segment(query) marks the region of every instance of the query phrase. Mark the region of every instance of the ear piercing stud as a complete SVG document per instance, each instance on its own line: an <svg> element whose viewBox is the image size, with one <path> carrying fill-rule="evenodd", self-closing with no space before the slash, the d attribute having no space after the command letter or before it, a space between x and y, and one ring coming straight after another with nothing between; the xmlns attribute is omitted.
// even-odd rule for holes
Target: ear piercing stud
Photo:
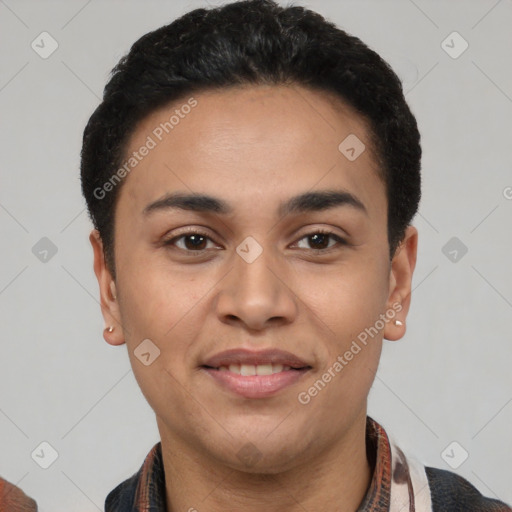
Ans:
<svg viewBox="0 0 512 512"><path fill-rule="evenodd" d="M400 326L404 325L402 324L404 323L397 319L394 321L395 325Z"/></svg>
<svg viewBox="0 0 512 512"><path fill-rule="evenodd" d="M104 330L110 333L113 332L114 328L113 326L108 326L110 327L106 327Z"/></svg>

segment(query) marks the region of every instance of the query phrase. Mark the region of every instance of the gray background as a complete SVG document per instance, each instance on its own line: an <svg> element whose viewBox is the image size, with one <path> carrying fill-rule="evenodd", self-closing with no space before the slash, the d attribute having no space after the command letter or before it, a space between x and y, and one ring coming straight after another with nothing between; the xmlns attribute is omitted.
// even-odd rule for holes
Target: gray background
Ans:
<svg viewBox="0 0 512 512"><path fill-rule="evenodd" d="M142 395L131 372L125 346L111 347L102 338L103 327L88 235L91 229L79 187L79 156L83 127L99 100L111 68L139 36L206 2L164 1L26 1L0 0L0 74L1 150L0 223L2 246L0 273L0 475L17 484L38 501L41 511L101 511L106 493L137 470L158 437L154 416ZM301 4L315 9L377 50L403 78L407 99L419 122L423 148L423 196L419 213L414 222L420 232L419 253L407 334L400 342L385 342L381 366L370 396L369 411L405 449L427 464L451 470L447 460L486 495L512 502L512 382L510 368L512 357L511 315L512 311L512 174L511 170L512 68L512 0L460 1L407 0L385 1L339 1L319 0ZM456 30L470 45L457 59L447 54L441 43ZM30 45L46 30L60 46L45 60ZM34 246L45 236L57 247L57 254L38 253ZM34 451L45 440L58 452L58 459L46 470L37 464L51 461L47 447ZM460 51L462 41L447 39L452 53ZM455 245L442 249L453 236ZM464 449L470 454L463 463Z"/></svg>

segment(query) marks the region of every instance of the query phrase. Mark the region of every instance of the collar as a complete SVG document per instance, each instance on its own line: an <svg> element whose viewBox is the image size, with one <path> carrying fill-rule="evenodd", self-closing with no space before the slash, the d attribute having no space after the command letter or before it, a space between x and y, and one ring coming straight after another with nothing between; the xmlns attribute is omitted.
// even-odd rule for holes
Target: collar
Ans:
<svg viewBox="0 0 512 512"><path fill-rule="evenodd" d="M357 512L431 512L430 492L424 466L414 460L408 459L388 435L382 426L367 415L366 430L366 444L367 456L373 471L372 480L365 496ZM105 512L166 512L166 500L165 479L161 446L161 441L152 447L139 471L129 479L117 486L107 497L105 504Z"/></svg>

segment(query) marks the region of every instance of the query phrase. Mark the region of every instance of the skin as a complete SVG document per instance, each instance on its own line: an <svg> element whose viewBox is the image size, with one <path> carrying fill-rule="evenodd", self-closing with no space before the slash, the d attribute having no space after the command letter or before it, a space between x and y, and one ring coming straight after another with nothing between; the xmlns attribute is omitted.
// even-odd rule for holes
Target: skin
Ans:
<svg viewBox="0 0 512 512"><path fill-rule="evenodd" d="M379 178L364 119L334 97L297 86L248 86L193 95L199 103L138 165L124 180L115 214L115 242L116 282L105 265L102 242L96 229L90 235L104 321L116 329L103 335L112 346L126 343L135 377L155 413L162 443L169 512L190 510L300 511L341 510L357 510L370 484L373 469L366 458L365 437L367 397L379 363L383 338L395 341L404 335L417 249L417 230L409 225L402 243L390 263L387 235L387 202L384 183ZM294 353L313 367L299 382L268 398L246 399L222 389L198 367L208 358L223 350L241 347L252 349L279 348ZM402 306L396 317L403 325L390 321L306 406L297 401L298 392L307 391L351 344L355 338L398 302ZM278 203L302 192L341 188L355 195L366 207L367 213L346 205L322 211L277 217ZM173 191L204 193L226 200L234 209L230 216L171 210L142 215L145 205ZM127 153L140 147L158 124L168 119L188 98L149 115L134 130ZM163 246L160 241L182 235L186 226L204 231L208 238L201 246L202 256L186 256L194 247L189 237L174 241L174 246ZM366 143L366 150L352 163L337 148L350 133ZM134 350L147 337L162 351L152 364L146 367L134 356ZM264 251L254 262L248 264L235 250L248 235L256 239ZM237 456L237 452L250 441L262 457L251 467ZM328 229L348 242L344 246L329 238L323 244L310 239L320 229Z"/></svg>

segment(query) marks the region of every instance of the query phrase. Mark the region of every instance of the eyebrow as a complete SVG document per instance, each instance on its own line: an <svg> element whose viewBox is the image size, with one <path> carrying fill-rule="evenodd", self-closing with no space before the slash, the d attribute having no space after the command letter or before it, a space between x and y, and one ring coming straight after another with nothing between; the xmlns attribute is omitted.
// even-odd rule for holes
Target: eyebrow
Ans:
<svg viewBox="0 0 512 512"><path fill-rule="evenodd" d="M277 211L278 217L282 217L300 213L322 211L336 207L347 206L354 208L368 215L367 210L363 202L350 192L343 190L321 190L323 191L308 192L295 196L281 203ZM222 199L207 195L200 194L175 192L167 194L146 206L141 213L145 216L157 211L176 209L205 213L211 213L225 215L233 213L233 208Z"/></svg>

